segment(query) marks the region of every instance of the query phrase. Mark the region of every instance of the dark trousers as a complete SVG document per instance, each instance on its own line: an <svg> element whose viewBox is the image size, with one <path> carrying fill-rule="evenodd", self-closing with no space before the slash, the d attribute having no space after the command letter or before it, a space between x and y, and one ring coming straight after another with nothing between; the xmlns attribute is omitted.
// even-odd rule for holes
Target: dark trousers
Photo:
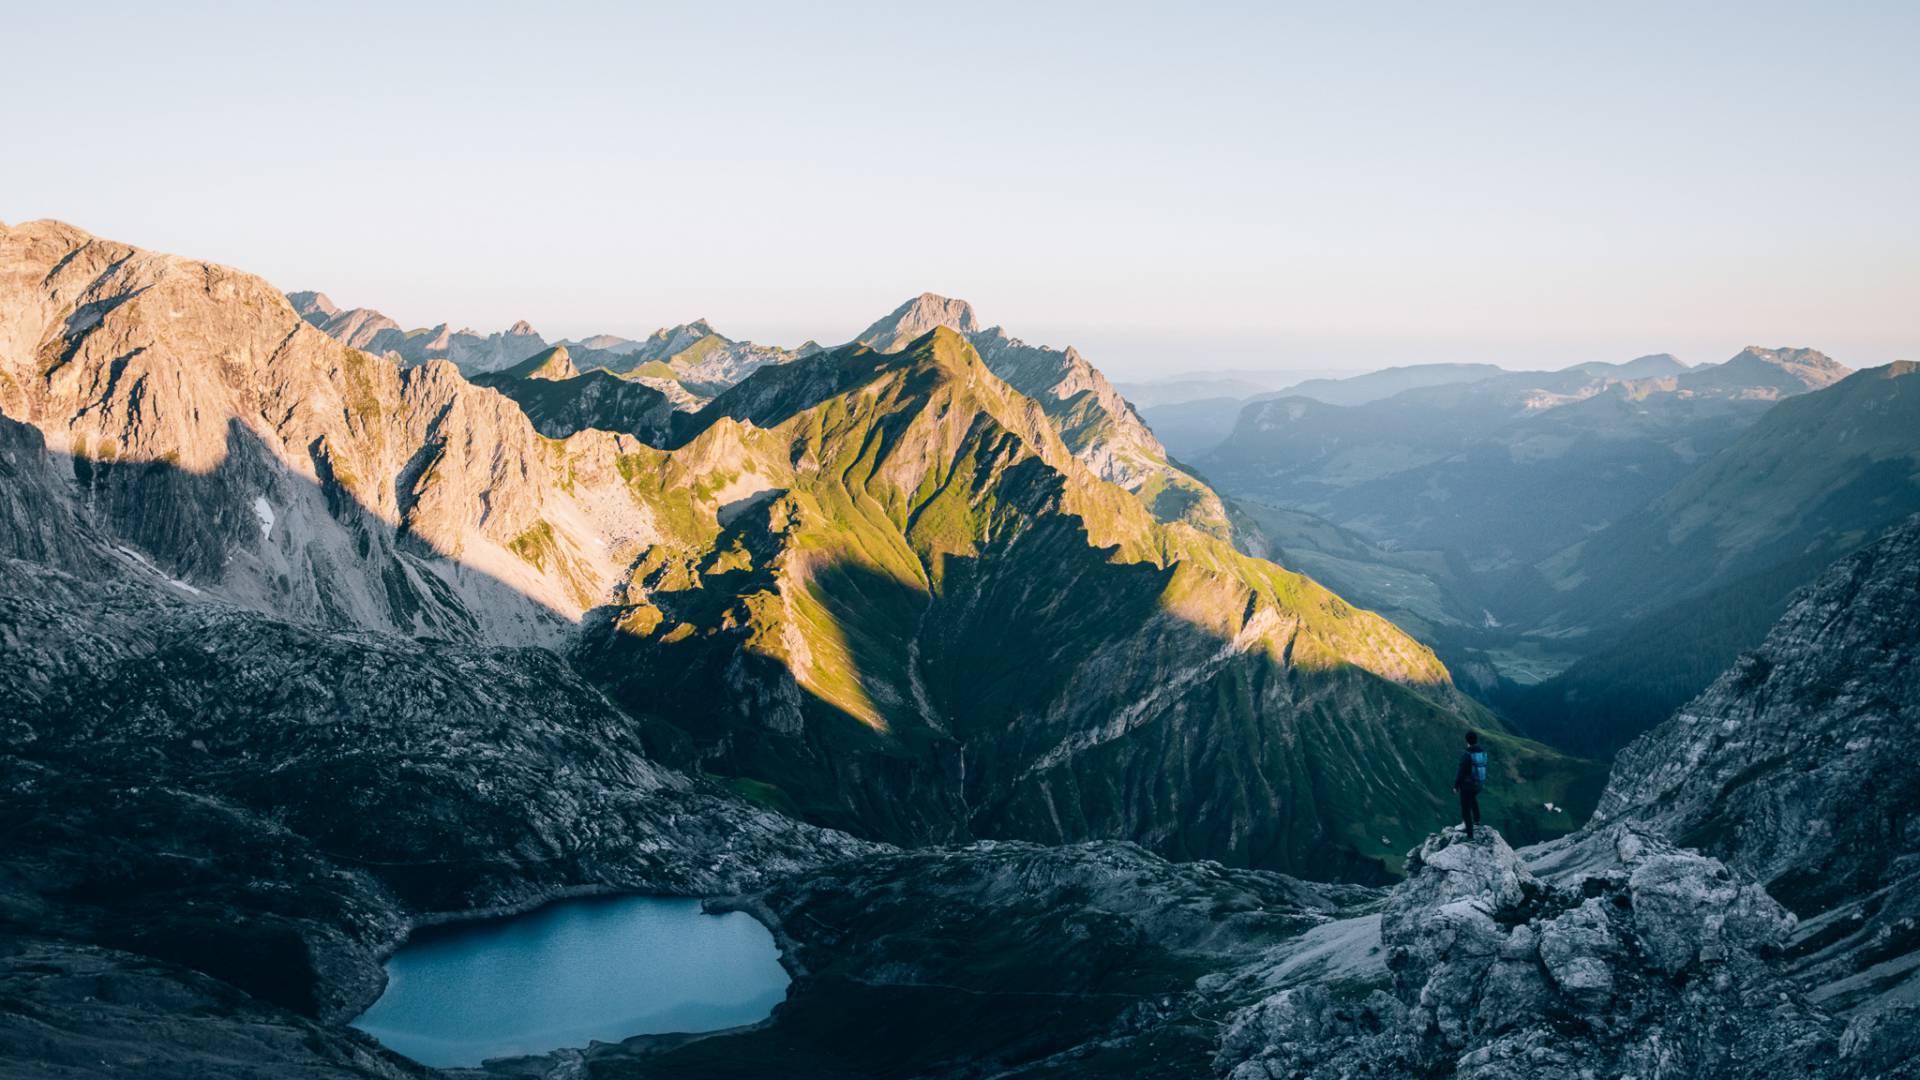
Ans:
<svg viewBox="0 0 1920 1080"><path fill-rule="evenodd" d="M1480 820L1480 812L1478 804L1478 791L1470 788L1463 787L1459 792L1461 812L1468 837L1473 836L1473 830Z"/></svg>

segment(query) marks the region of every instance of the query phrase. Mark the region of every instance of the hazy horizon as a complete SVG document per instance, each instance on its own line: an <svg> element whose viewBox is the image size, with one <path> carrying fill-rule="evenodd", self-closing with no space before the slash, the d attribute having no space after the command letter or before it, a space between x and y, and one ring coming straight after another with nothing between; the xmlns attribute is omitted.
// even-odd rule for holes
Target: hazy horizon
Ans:
<svg viewBox="0 0 1920 1080"><path fill-rule="evenodd" d="M1571 13L1524 6L1305 13L1079 5L970 7L963 13L844 5L808 10L753 6L701 13L563 5L534 22L505 5L406 11L344 3L327 9L236 14L218 7L33 10L0 85L16 103L0 221L54 217L117 240L232 265L418 326L446 322L490 332L523 317L552 340L606 332L635 337L701 316L732 336L780 344L842 340L921 290L969 299L984 319L1032 342L1077 347L1119 380L1201 369L1343 369L1464 360L1538 369L1670 351L1690 363L1722 361L1746 345L1815 347L1856 368L1920 356L1920 215L1912 192L1920 79L1903 53L1920 20L1907 4L1812 13L1789 6L1743 8L1736 17L1650 5Z"/></svg>

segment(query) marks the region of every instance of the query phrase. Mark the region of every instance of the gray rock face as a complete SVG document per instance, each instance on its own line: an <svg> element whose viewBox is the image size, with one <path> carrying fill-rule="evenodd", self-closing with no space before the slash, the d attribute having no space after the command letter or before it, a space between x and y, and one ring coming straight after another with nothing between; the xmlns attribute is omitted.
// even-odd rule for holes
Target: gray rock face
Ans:
<svg viewBox="0 0 1920 1080"><path fill-rule="evenodd" d="M1756 1075L1908 1076L1920 1071L1920 1041L1912 1024L1920 997L1920 872L1915 871L1920 769L1911 750L1920 680L1920 518L1837 563L1799 596L1765 641L1680 712L1622 753L1592 824L1573 836L1513 853L1500 841L1463 844L1455 833L1429 840L1409 861L1409 879L1392 892L1379 923L1392 984L1336 994L1320 984L1289 985L1236 1015L1216 1064L1235 1077L1350 1075L1380 1069L1486 1075Z"/></svg>
<svg viewBox="0 0 1920 1080"><path fill-rule="evenodd" d="M940 296L929 292L907 301L863 330L854 340L869 345L881 352L897 351L937 327L944 326L968 337L983 329L970 304L965 301Z"/></svg>
<svg viewBox="0 0 1920 1080"><path fill-rule="evenodd" d="M1771 1068L1796 1076L1832 1067L1837 1029L1766 961L1785 942L1794 920L1756 885L1739 882L1721 864L1623 826L1544 845L1523 858L1492 830L1470 843L1455 829L1430 839L1409 856L1407 881L1392 891L1381 914L1380 935L1391 977L1388 986L1335 988L1313 983L1290 987L1234 1013L1220 1040L1215 1071L1237 1079L1371 1075L1455 1075L1471 1077L1746 1076Z"/></svg>
<svg viewBox="0 0 1920 1080"><path fill-rule="evenodd" d="M127 1075L154 1078L232 1078L236 1080L361 1077L376 1080L429 1077L436 1074L379 1047L358 1032L322 1024L258 1000L231 985L188 968L128 952L65 941L0 939L0 996L8 1005L0 1014L0 1074L23 1078Z"/></svg>
<svg viewBox="0 0 1920 1080"><path fill-rule="evenodd" d="M99 533L126 573L162 580L272 614L329 624L493 642L558 644L582 610L606 598L634 552L657 534L650 512L626 495L618 458L645 448L634 438L586 430L559 446L542 437L516 402L467 382L444 360L406 369L339 344L304 324L265 281L230 269L110 243L56 222L0 229L0 421L37 428L46 450L14 459L36 477L0 494L25 532L58 520L83 521Z"/></svg>
<svg viewBox="0 0 1920 1080"><path fill-rule="evenodd" d="M1911 1025L1877 1015L1887 1009L1903 1016L1920 996L1920 866L1920 759L1912 752L1920 713L1920 518L1838 563L1801 594L1759 648L1746 655L1697 699L1622 753L1595 817L1602 821L1633 821L1716 855L1761 881L1805 920L1793 944L1794 971L1815 999L1855 1021L1845 1048L1861 1061L1920 1056L1920 1042Z"/></svg>

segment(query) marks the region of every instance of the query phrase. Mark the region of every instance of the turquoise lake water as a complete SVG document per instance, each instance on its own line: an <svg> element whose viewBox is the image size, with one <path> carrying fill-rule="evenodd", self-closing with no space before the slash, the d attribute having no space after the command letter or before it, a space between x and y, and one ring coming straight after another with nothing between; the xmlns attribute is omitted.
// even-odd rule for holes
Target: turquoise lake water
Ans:
<svg viewBox="0 0 1920 1080"><path fill-rule="evenodd" d="M522 915L420 930L386 963L389 985L380 999L353 1023L398 1053L432 1066L472 1066L488 1058L540 1053L643 1034L711 1031L761 1021L785 997L788 981L769 930L745 913L703 914L698 900L627 896L561 901Z"/></svg>

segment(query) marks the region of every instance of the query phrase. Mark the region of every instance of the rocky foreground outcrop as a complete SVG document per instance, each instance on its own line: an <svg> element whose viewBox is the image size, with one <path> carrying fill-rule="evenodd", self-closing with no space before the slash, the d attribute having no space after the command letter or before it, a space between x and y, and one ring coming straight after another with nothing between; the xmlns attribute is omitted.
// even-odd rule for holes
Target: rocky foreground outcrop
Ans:
<svg viewBox="0 0 1920 1080"><path fill-rule="evenodd" d="M1234 1080L1381 1075L1448 1075L1478 1078L1637 1076L1744 1077L1775 1068L1790 1076L1827 1069L1834 1059L1837 1028L1769 962L1787 941L1794 919L1756 885L1740 881L1719 863L1622 825L1517 854L1490 828L1470 842L1455 828L1431 838L1409 857L1407 881L1393 890L1379 918L1379 940L1388 974L1385 985L1331 985L1318 981L1287 987L1233 1014L1220 1043L1215 1069Z"/></svg>

